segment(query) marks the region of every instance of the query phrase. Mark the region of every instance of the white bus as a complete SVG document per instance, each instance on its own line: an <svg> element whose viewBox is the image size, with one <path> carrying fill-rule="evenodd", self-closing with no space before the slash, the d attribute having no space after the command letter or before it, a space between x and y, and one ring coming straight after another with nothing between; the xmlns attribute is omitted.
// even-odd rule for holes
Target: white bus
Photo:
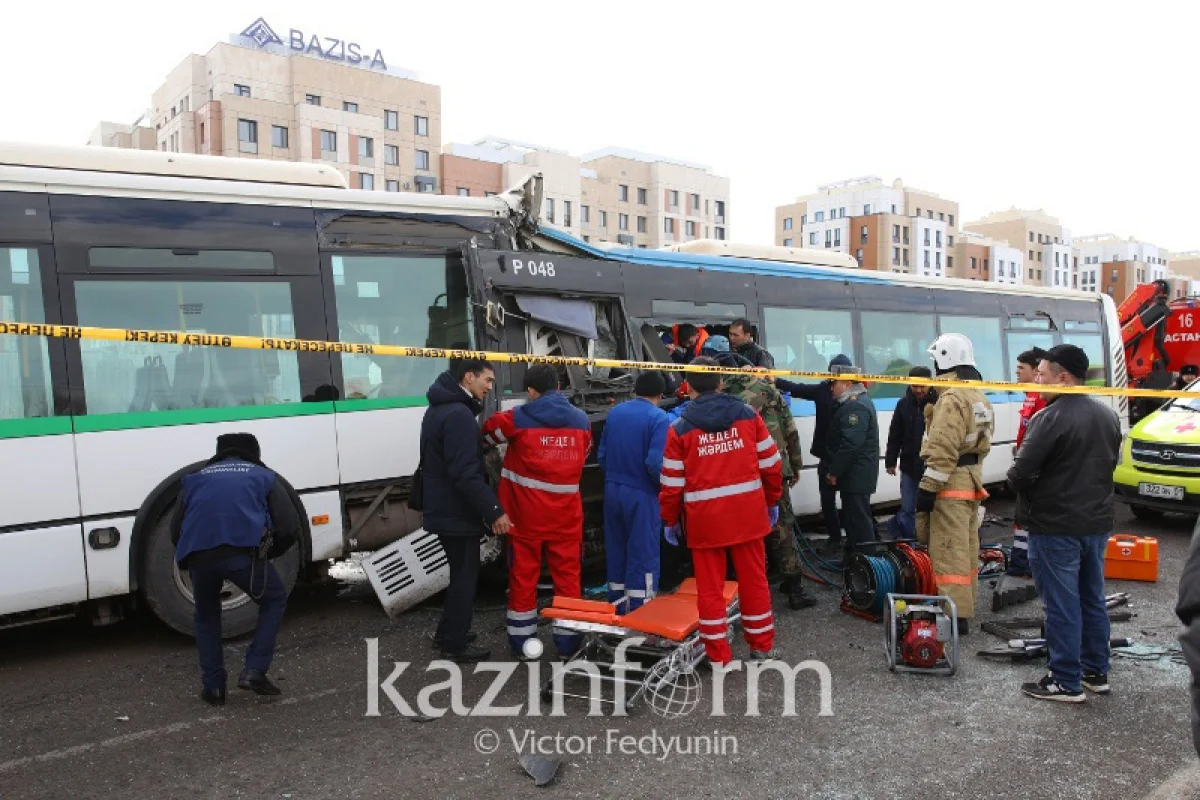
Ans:
<svg viewBox="0 0 1200 800"><path fill-rule="evenodd" d="M332 167L151 152L0 145L0 320L572 355L591 354L643 361L664 357L657 335L674 323L691 322L722 333L737 316L750 318L780 367L820 371L833 353L845 352L870 373L928 361L923 350L937 333L954 330L973 336L985 379L1007 379L1015 354L1028 347L1073 340L1092 356L1096 381L1124 384L1125 370L1114 306L1105 296L830 268L831 255L771 248L745 253L598 248L538 224L542 184L537 176L502 196L486 198L351 191ZM100 623L119 618L130 601L143 602L171 628L192 632L192 603L188 578L175 567L166 525L183 470L211 456L218 433L246 430L260 438L265 462L290 482L307 527L302 544L275 563L290 584L358 551L374 551L420 528L420 517L405 505L426 391L445 361L0 336L0 456L7 465L0 515L0 627L88 612ZM601 427L610 404L630 396L634 376L618 369L562 369L564 389ZM986 463L987 480L1000 481L1009 463L1020 395L1001 394L997 446ZM590 553L602 548L602 481L593 464L583 479ZM248 598L229 586L224 601L226 635L249 631L256 615ZM499 391L488 410L520 402L523 365L499 366ZM814 462L792 494L798 514L818 511ZM873 387L883 431L902 387ZM806 449L813 435L812 404L794 402ZM875 502L895 502L899 486L884 473Z"/></svg>

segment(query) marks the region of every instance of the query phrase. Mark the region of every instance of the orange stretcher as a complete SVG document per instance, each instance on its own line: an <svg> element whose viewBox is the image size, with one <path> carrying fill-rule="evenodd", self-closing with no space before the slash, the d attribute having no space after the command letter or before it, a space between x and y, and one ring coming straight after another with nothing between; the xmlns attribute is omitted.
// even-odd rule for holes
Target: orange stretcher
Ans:
<svg viewBox="0 0 1200 800"><path fill-rule="evenodd" d="M707 657L699 633L699 616L695 578L688 578L671 594L657 596L629 614L619 614L611 603L555 596L551 605L541 610L541 616L551 621L554 628L583 635L581 646L561 667L561 677L552 677L543 684L542 694L545 699L555 695L592 700L598 699L593 693L579 694L566 691L566 678L576 677L588 680L591 691L606 684L636 687L623 703L629 711L644 694L672 681L678 673L691 671ZM740 619L738 583L729 581L723 587L729 638ZM624 653L621 669L615 666L619 652ZM600 695L600 700L611 703L620 702ZM621 644L639 637L641 642Z"/></svg>

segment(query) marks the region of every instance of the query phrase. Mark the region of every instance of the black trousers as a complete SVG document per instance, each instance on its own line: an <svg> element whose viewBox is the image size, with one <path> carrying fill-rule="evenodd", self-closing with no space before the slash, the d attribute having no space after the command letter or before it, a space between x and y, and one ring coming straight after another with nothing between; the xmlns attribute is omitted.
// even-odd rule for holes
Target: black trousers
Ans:
<svg viewBox="0 0 1200 800"><path fill-rule="evenodd" d="M450 582L445 594L442 616L436 634L442 644L441 649L446 652L461 653L466 647L466 638L471 626L480 568L480 550L479 535L450 535L438 533L438 538L447 556L450 573Z"/></svg>
<svg viewBox="0 0 1200 800"><path fill-rule="evenodd" d="M846 532L845 543L847 554L854 552L857 544L876 541L876 531L870 503L871 495L867 493L853 493L841 492L842 508Z"/></svg>
<svg viewBox="0 0 1200 800"><path fill-rule="evenodd" d="M818 465L818 486L822 512L825 528L830 542L836 543L842 541L842 532L843 522L837 507L837 499L838 491L836 487L829 485L827 478L828 474L826 461L821 461Z"/></svg>

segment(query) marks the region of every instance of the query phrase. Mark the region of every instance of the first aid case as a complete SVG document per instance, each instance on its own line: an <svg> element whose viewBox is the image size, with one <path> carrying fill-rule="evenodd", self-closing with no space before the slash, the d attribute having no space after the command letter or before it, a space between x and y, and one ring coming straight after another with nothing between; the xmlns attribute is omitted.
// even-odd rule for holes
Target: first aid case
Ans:
<svg viewBox="0 0 1200 800"><path fill-rule="evenodd" d="M1105 560L1105 577L1109 579L1156 582L1158 578L1159 555L1157 538L1144 537L1127 534L1115 534L1109 538L1106 549Z"/></svg>

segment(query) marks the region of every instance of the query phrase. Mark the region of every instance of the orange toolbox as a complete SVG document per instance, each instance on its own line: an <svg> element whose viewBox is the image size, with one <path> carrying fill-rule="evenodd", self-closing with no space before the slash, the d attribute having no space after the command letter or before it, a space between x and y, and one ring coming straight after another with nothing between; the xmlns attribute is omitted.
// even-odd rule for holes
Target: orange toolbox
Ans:
<svg viewBox="0 0 1200 800"><path fill-rule="evenodd" d="M1156 582L1158 578L1159 556L1157 539L1126 534L1115 534L1108 539L1105 557L1105 577L1109 579Z"/></svg>

